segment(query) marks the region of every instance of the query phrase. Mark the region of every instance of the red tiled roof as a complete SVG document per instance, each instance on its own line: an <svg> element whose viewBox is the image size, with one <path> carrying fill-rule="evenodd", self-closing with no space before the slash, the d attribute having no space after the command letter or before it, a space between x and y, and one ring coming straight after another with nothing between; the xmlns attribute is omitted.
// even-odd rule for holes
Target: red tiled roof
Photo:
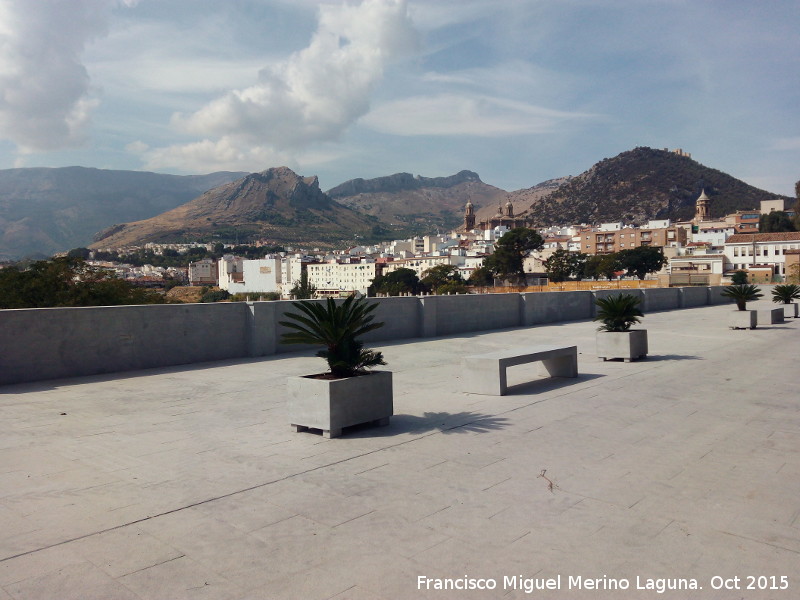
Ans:
<svg viewBox="0 0 800 600"><path fill-rule="evenodd" d="M733 235L728 238L726 243L751 243L755 240L757 242L790 241L800 241L800 232L774 232L772 233L764 233L744 234L738 233Z"/></svg>

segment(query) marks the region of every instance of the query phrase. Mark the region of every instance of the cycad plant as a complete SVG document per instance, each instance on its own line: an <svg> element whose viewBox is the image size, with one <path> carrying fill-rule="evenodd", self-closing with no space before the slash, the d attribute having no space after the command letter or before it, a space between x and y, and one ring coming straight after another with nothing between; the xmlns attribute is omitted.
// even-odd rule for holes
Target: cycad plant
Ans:
<svg viewBox="0 0 800 600"><path fill-rule="evenodd" d="M719 295L732 299L736 303L738 310L742 311L746 310L746 303L763 297L763 293L761 293L756 285L750 284L746 284L742 285L734 285L726 287Z"/></svg>
<svg viewBox="0 0 800 600"><path fill-rule="evenodd" d="M286 313L285 317L292 321L280 321L280 324L294 330L282 336L282 342L288 344L302 344L321 345L325 347L316 354L327 360L333 378L342 378L362 374L367 368L385 364L382 353L363 348L363 343L358 338L368 332L383 326L383 322L373 323L374 317L371 313L377 308L377 304L368 304L365 297L357 298L352 294L339 305L329 297L324 304L305 300L292 303L293 307L299 310L299 313Z"/></svg>
<svg viewBox="0 0 800 600"><path fill-rule="evenodd" d="M773 301L775 303L791 304L793 300L800 299L800 286L793 284L781 284L775 286L772 291Z"/></svg>
<svg viewBox="0 0 800 600"><path fill-rule="evenodd" d="M597 307L597 314L594 320L603 322L597 331L616 332L624 332L629 331L631 326L641 321L640 317L644 316L639 307L642 299L631 294L617 294L594 300Z"/></svg>

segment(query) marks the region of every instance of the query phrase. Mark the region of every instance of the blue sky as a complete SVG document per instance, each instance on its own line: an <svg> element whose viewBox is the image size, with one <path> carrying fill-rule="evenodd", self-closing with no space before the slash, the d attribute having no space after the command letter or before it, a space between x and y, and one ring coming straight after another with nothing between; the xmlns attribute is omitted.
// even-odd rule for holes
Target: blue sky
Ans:
<svg viewBox="0 0 800 600"><path fill-rule="evenodd" d="M771 192L793 195L800 172L800 3L795 0L746 1L730 0L365 0L359 1L255 0L0 0L0 168L74 165L183 174L228 170L257 171L284 164L303 175L318 175L323 190L355 177L371 178L403 171L430 177L449 175L463 169L476 170L485 182L510 190L529 187L549 178L579 174L599 160L639 146L683 148L697 160Z"/></svg>

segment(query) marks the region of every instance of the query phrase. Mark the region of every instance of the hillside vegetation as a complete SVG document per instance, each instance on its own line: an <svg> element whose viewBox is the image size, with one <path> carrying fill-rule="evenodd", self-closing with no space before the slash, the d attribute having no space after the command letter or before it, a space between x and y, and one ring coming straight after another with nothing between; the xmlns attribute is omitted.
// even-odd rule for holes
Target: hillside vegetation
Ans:
<svg viewBox="0 0 800 600"><path fill-rule="evenodd" d="M650 219L689 219L694 215L695 202L703 189L712 201L711 210L712 217L720 217L738 210L758 209L761 200L783 197L749 185L721 171L707 167L692 159L667 151L641 147L599 162L582 174L565 183L547 195L530 204L528 210L537 224L544 225L567 223L597 223L621 220L641 224Z"/></svg>

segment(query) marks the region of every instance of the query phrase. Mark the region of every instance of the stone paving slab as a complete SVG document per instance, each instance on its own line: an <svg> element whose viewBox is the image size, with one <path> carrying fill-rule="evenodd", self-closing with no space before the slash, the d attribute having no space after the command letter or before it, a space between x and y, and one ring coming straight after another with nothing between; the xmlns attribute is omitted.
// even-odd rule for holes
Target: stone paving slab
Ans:
<svg viewBox="0 0 800 600"><path fill-rule="evenodd" d="M291 431L284 410L286 376L320 371L323 366L311 353L0 387L0 600L63 598L144 599L204 598L215 599L580 598L734 598L788 600L800 596L800 406L796 359L800 353L799 320L739 332L727 328L728 305L648 314L643 323L649 331L650 357L631 363L597 360L594 347L595 323L576 322L380 345L395 378L395 414L389 427L355 430L336 440ZM528 380L529 372L509 370L509 396L489 397L461 392L462 356L536 344L577 344L579 378ZM444 591L417 586L419 576L437 579L489 578L497 581L497 589ZM635 590L638 575L641 582L695 578L703 590ZM748 590L746 576L788 577L789 590ZM714 576L739 579L738 590L711 589ZM596 578L599 589L570 589L570 577ZM560 578L561 590L525 590L525 586ZM611 581L628 581L632 590L602 589Z"/></svg>

